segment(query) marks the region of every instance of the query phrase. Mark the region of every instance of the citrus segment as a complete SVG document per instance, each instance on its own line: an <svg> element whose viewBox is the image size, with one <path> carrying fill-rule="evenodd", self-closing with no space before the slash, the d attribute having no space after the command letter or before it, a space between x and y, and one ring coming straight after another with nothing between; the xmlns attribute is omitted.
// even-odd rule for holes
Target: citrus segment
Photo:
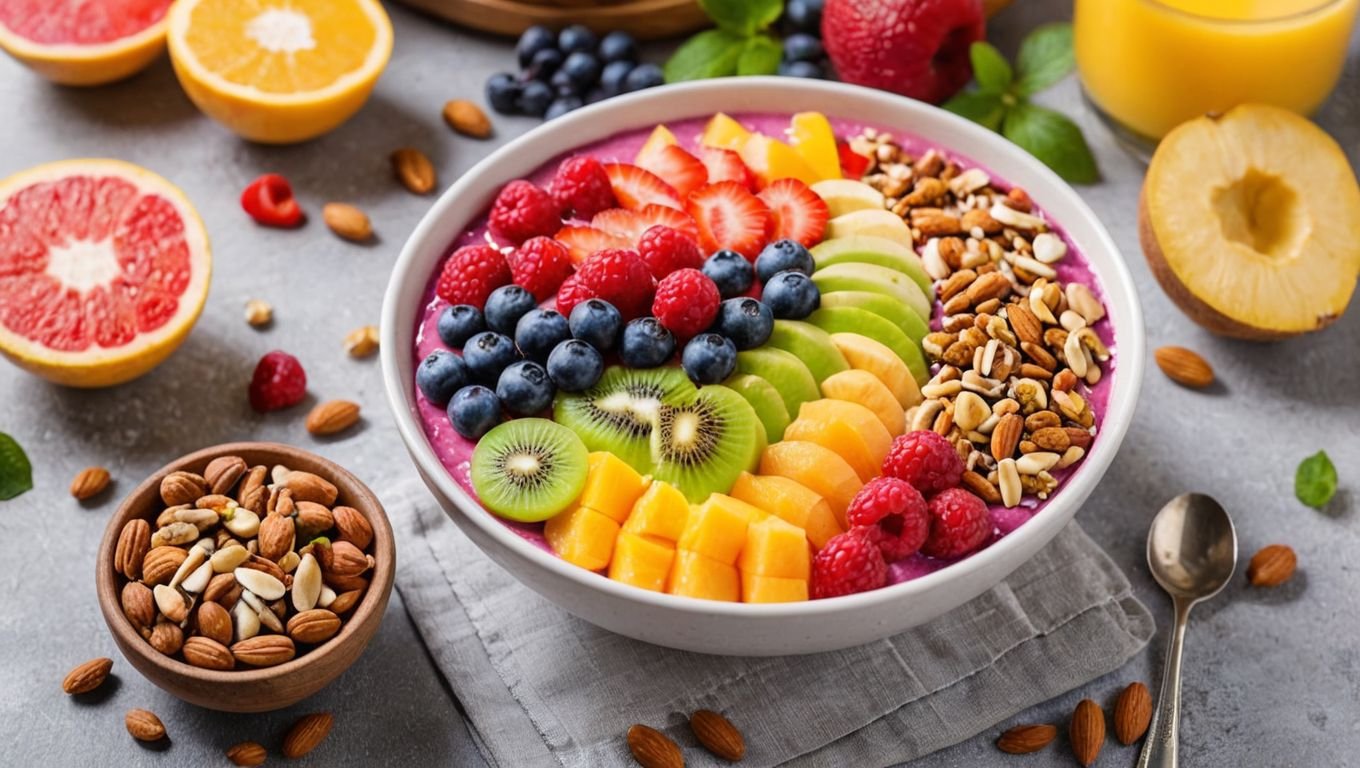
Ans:
<svg viewBox="0 0 1360 768"><path fill-rule="evenodd" d="M171 0L0 0L0 44L9 54L46 78L66 85L97 85L125 78L141 70L157 57L164 48L166 12Z"/></svg>

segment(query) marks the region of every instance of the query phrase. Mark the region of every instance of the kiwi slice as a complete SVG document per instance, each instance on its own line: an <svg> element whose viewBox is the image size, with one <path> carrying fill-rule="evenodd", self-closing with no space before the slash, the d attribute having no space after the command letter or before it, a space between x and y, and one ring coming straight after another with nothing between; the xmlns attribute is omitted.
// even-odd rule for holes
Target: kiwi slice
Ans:
<svg viewBox="0 0 1360 768"><path fill-rule="evenodd" d="M695 392L695 387L680 368L664 367L649 369L631 369L620 366L608 367L595 386L581 393L559 393L554 404L553 420L575 432L590 451L610 451L642 474L650 473L652 467L651 434L654 421L661 404L684 394Z"/></svg>
<svg viewBox="0 0 1360 768"><path fill-rule="evenodd" d="M727 387L715 385L702 387L687 396L677 396L662 404L657 413L651 438L653 477L673 484L692 502L701 502L712 493L728 491L742 471L753 471L766 445L765 431L750 404L743 397Z"/></svg>
<svg viewBox="0 0 1360 768"><path fill-rule="evenodd" d="M540 522L563 512L580 496L586 480L588 467L588 451L581 439L571 430L550 420L538 418L522 418L503 423L493 428L479 440L473 454L470 472L472 484L484 506L498 516L518 522Z"/></svg>

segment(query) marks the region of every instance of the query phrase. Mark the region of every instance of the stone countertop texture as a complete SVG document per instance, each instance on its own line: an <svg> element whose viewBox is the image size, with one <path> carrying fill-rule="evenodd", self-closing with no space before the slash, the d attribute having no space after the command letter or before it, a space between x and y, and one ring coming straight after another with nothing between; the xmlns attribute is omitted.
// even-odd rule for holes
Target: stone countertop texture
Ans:
<svg viewBox="0 0 1360 768"><path fill-rule="evenodd" d="M418 146L434 160L443 188L495 146L532 127L536 121L496 117L497 137L486 143L455 136L440 120L439 107L450 97L480 98L485 77L513 65L511 47L392 6L396 51L367 108L338 131L301 147L273 148L244 143L198 113L182 94L165 59L126 82L89 91L54 87L0 56L0 177L41 162L77 157L116 157L148 166L182 187L200 210L212 238L216 272L204 314L183 348L155 371L133 384L102 391L65 390L0 364L0 428L24 444L35 467L36 488L0 510L0 765L223 765L225 748L247 738L276 749L290 723L305 711L334 711L337 725L315 758L329 765L481 765L470 730L419 641L395 590L381 631L360 661L332 685L305 703L268 715L224 715L183 704L143 680L116 652L97 609L91 563L107 519L120 497L163 462L203 446L245 438L295 443L341 462L376 489L413 471L388 416L377 359L352 361L340 346L347 331L378 320L383 289L400 246L430 203L393 183L387 155L398 146ZM1187 641L1182 732L1184 763L1199 766L1328 766L1352 764L1360 748L1360 620L1353 553L1360 551L1360 309L1320 334L1268 346L1218 339L1192 325L1163 295L1139 254L1135 210L1143 167L1117 147L1069 79L1042 98L1080 120L1106 180L1081 190L1122 248L1144 301L1149 349L1174 343L1200 350L1217 369L1221 385L1204 394L1172 385L1150 362L1136 418L1116 463L1077 518L1120 564L1159 620L1159 633L1145 653L1118 672L1022 714L1013 721L1062 723L1081 697L1109 705L1125 683L1143 679L1156 690L1171 606L1148 575L1143 556L1146 526L1167 498L1191 488L1214 494L1235 517L1243 560L1265 543L1285 542L1297 549L1301 570L1290 584L1272 591L1250 590L1241 572L1224 594L1195 612ZM298 355L308 371L311 398L353 398L365 408L361 428L340 439L315 440L302 427L306 407L262 417L249 410L243 391L257 357L277 347ZM313 220L298 232L253 227L236 200L245 183L267 170L287 174ZM1345 78L1318 118L1360 166L1360 46L1353 45ZM1340 470L1342 491L1325 513L1305 508L1294 499L1291 480L1299 459L1325 448ZM1036 23L1070 15L1070 3L1026 0L993 21L990 37L1009 53ZM341 243L320 224L320 207L330 200L349 200L370 212L378 238L368 247ZM59 682L70 667L100 654L115 658L115 679L98 702L78 702L60 692ZM999 728L917 762L930 767L1011 764L991 744ZM151 709L164 719L172 740L166 752L142 748L125 734L122 715L133 706ZM74 473L93 463L109 467L116 485L93 503L78 504L66 492ZM274 326L259 332L243 323L243 303L262 297L275 307ZM1062 744L1024 760L1027 766L1073 765ZM1133 765L1137 753L1109 739L1100 765Z"/></svg>

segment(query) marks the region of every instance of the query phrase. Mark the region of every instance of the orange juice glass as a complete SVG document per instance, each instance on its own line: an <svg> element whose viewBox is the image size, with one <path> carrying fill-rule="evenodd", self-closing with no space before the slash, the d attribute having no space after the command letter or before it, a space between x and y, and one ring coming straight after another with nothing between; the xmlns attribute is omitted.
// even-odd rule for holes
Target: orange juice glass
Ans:
<svg viewBox="0 0 1360 768"><path fill-rule="evenodd" d="M1222 111L1242 102L1265 102L1307 114L1319 107L1334 87L1341 72L1360 0L1075 0L1074 45L1080 79L1089 98L1112 121L1136 136L1156 140L1180 123L1210 111Z"/></svg>

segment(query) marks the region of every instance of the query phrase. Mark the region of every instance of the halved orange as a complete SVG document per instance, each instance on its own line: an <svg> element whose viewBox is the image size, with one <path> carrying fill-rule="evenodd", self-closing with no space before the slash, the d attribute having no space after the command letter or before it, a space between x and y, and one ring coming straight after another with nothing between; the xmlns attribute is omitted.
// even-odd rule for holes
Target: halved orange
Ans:
<svg viewBox="0 0 1360 768"><path fill-rule="evenodd" d="M164 47L166 25L165 17L172 0L0 0L0 48L39 74L57 83L82 86L103 84L127 77L143 69L161 53Z"/></svg>
<svg viewBox="0 0 1360 768"><path fill-rule="evenodd" d="M168 41L172 62L182 86L199 109L247 139L268 143L291 143L310 139L332 130L353 115L363 105L390 57L393 37L389 19L377 0L255 0L247 4L236 0L176 0L169 13Z"/></svg>

